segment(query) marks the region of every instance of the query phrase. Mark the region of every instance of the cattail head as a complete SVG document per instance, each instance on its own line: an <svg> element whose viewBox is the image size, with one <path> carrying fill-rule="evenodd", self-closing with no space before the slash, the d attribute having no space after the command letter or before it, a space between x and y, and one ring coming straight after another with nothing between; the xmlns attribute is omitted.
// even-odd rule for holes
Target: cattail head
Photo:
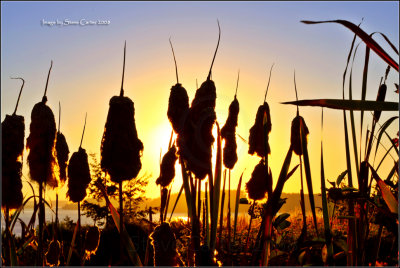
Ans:
<svg viewBox="0 0 400 268"><path fill-rule="evenodd" d="M225 139L228 134L229 136L229 133L235 132L235 128L237 127L238 121L239 107L239 103L236 97L235 98L231 103L229 107L229 111L227 120L225 124L221 129L221 138Z"/></svg>
<svg viewBox="0 0 400 268"><path fill-rule="evenodd" d="M66 175L67 165L69 154L69 149L65 137L61 132L57 132L56 147L55 145L56 151L57 159L59 166L59 174L60 180L63 184L66 180Z"/></svg>
<svg viewBox="0 0 400 268"><path fill-rule="evenodd" d="M267 167L262 159L259 164L257 164L253 171L250 179L246 184L246 188L250 199L256 200L260 200L264 198L266 193L268 192L272 192L272 177L271 172L268 172Z"/></svg>
<svg viewBox="0 0 400 268"><path fill-rule="evenodd" d="M125 60L126 50L126 41L125 43L121 90L119 96L115 96L110 99L109 108L103 136L101 144L101 166L102 170L110 175L112 181L117 183L134 178L137 176L141 168L141 156L143 149L143 144L138 137L135 122L134 113L135 113L133 101L129 98L124 96L123 84L124 82Z"/></svg>
<svg viewBox="0 0 400 268"><path fill-rule="evenodd" d="M248 153L252 155L255 153L260 157L266 157L270 152L270 147L268 141L268 136L270 132L272 127L269 107L268 103L264 101L264 104L259 106L256 116L255 122L250 130L249 141L249 149Z"/></svg>
<svg viewBox="0 0 400 268"><path fill-rule="evenodd" d="M153 232L150 236L154 250L154 266L178 266L178 254L176 250L176 239L174 234L168 222L164 222L157 226Z"/></svg>
<svg viewBox="0 0 400 268"><path fill-rule="evenodd" d="M24 117L14 114L12 115L7 115L2 123L2 155L3 159L6 158L12 161L16 161L22 155L24 147L25 127L24 121Z"/></svg>
<svg viewBox="0 0 400 268"><path fill-rule="evenodd" d="M101 146L101 164L102 170L110 174L111 180L117 183L134 178L137 176L141 168L141 153L143 149L143 145L138 137L134 117L134 104L128 97L118 96L113 96L110 101L110 105L109 109Z"/></svg>
<svg viewBox="0 0 400 268"><path fill-rule="evenodd" d="M237 145L235 135L235 133L230 133L225 136L225 145L223 149L223 162L225 167L229 169L233 169L238 159L237 152Z"/></svg>
<svg viewBox="0 0 400 268"><path fill-rule="evenodd" d="M386 84L384 82L379 88L377 97L376 101L383 102L385 99L387 88ZM381 111L374 111L374 117L377 123L378 120L379 121L381 115Z"/></svg>
<svg viewBox="0 0 400 268"><path fill-rule="evenodd" d="M189 100L186 89L180 84L178 82L176 85L172 86L169 98L168 109L167 114L170 121L175 132L179 134L182 133L186 117L189 110Z"/></svg>
<svg viewBox="0 0 400 268"><path fill-rule="evenodd" d="M158 179L156 180L156 184L165 187L169 185L174 177L175 177L175 165L177 158L175 145L172 145L169 149L168 151L163 157L161 164L160 171L160 175Z"/></svg>
<svg viewBox="0 0 400 268"><path fill-rule="evenodd" d="M7 207L10 209L15 209L21 206L23 202L22 185L21 177L22 175L22 163L18 161L9 161L3 156L2 163L2 207Z"/></svg>
<svg viewBox="0 0 400 268"><path fill-rule="evenodd" d="M86 150L80 147L78 152L73 153L70 159L68 167L68 188L67 197L73 202L79 202L83 200L86 196L86 190L91 180L90 170L88 162L88 156Z"/></svg>
<svg viewBox="0 0 400 268"><path fill-rule="evenodd" d="M293 119L291 127L291 146L294 152L299 156L303 154L301 143L300 127L302 127L302 131L303 130L306 137L309 133L309 131L303 117L302 117L298 115Z"/></svg>
<svg viewBox="0 0 400 268"><path fill-rule="evenodd" d="M57 240L52 240L49 245L48 252L47 250L46 257L46 261L47 265L52 266L58 266L60 262L59 260L61 251L61 247L59 241Z"/></svg>
<svg viewBox="0 0 400 268"><path fill-rule="evenodd" d="M45 104L47 99L44 95L42 102L37 103L34 107L31 114L30 134L27 140L26 146L29 150L28 163L30 170L30 178L39 183L44 183L56 188L57 184L57 181L54 169L57 166L55 154L56 125L52 110Z"/></svg>
<svg viewBox="0 0 400 268"><path fill-rule="evenodd" d="M98 227L96 226L90 226L86 233L85 242L85 251L91 254L96 252L99 245L100 237L100 232Z"/></svg>

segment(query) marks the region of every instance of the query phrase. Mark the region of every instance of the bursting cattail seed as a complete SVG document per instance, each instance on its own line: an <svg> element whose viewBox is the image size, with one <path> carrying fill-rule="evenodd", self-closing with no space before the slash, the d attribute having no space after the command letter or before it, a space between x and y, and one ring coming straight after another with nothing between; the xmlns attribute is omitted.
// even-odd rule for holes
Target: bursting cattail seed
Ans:
<svg viewBox="0 0 400 268"><path fill-rule="evenodd" d="M154 250L154 266L178 266L178 254L176 250L176 239L174 234L168 222L164 222L157 226L153 232L150 236Z"/></svg>
<svg viewBox="0 0 400 268"><path fill-rule="evenodd" d="M272 189L272 176L270 172L268 172L267 168L263 160L261 160L259 164L257 164L253 171L250 179L246 184L247 193L248 193L250 199L256 200L260 200L264 198L266 193Z"/></svg>
<svg viewBox="0 0 400 268"><path fill-rule="evenodd" d="M306 138L309 133L309 131L303 117L298 115L293 119L291 127L291 137L290 142L291 140L291 146L293 150L297 155L301 156L303 153L301 145L301 141L300 130L301 124L303 127Z"/></svg>
<svg viewBox="0 0 400 268"><path fill-rule="evenodd" d="M160 175L158 179L157 177L156 183L157 185L161 185L163 187L167 187L171 182L175 176L175 164L177 160L176 149L175 145L172 145L168 152L163 156L160 169Z"/></svg>

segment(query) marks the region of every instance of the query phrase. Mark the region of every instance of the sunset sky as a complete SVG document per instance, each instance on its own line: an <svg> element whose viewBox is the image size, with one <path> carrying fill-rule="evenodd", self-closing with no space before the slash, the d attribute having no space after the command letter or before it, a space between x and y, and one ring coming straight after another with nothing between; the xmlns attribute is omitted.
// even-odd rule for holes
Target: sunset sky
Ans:
<svg viewBox="0 0 400 268"><path fill-rule="evenodd" d="M249 130L253 124L258 106L263 102L270 67L275 62L267 99L271 109L272 129L269 138L272 153L269 159L275 184L290 143L290 124L296 113L296 107L279 103L295 100L293 74L295 69L299 99L342 98L342 77L353 36L352 32L338 24L305 25L299 20L324 20L343 19L359 24L364 19L360 27L368 33L382 32L399 48L399 2L311 2L1 2L1 120L13 112L20 87L20 81L9 79L12 75L23 77L26 82L17 113L25 117L25 139L29 134L30 115L33 107L42 97L51 60L54 61L47 94L49 105L58 120L58 101L62 106L61 130L66 137L71 153L78 150L86 111L87 125L82 147L100 157L100 145L111 97L120 93L124 40L127 44L125 83L125 95L131 98L135 105L135 117L138 134L144 145L141 174L152 174L146 194L150 198L159 197L159 188L154 184L159 174L160 151L166 152L172 127L167 117L168 99L171 86L176 83L174 64L168 38L172 39L177 60L180 81L187 91L191 102L195 94L197 78L199 85L206 79L218 38L217 18L221 26L221 41L214 65L212 77L217 87L217 119L221 127L226 121L229 103L233 100L237 74L240 68L238 96L240 109L237 133L248 140ZM326 179L333 180L346 169L342 111L325 109L323 135ZM300 112L305 119L310 132L308 139L312 174L315 192L320 192L321 108L301 107ZM240 174L244 171L244 183L249 180L251 173L260 158L248 155L248 145L237 138L239 159L232 173L231 187L236 189ZM367 100L375 100L380 80L387 66L375 53L371 51L367 96ZM360 99L365 45L360 43L353 67L353 98ZM110 20L109 25L43 25L44 21ZM386 101L398 101L399 95L395 93L394 83L398 83L398 73L392 69L388 75ZM300 188L300 174L298 170L284 187L284 192L298 193ZM399 59L380 35L374 35L375 39L398 63ZM181 184L180 167L177 163L176 179L173 183L173 191L179 191ZM385 177L394 163L389 156L380 171ZM383 112L380 123L399 113ZM395 138L398 130L398 123L387 130ZM24 153L24 179L30 178ZM371 115L368 111L364 122L371 127ZM65 198L66 186L60 190L60 198ZM356 113L357 136L360 128L358 113ZM24 182L24 194L30 194L28 185ZM292 158L292 167L299 162L298 156ZM382 143L389 148L388 140L384 138ZM54 192L48 191L50 198L54 199ZM385 153L381 147L378 157Z"/></svg>

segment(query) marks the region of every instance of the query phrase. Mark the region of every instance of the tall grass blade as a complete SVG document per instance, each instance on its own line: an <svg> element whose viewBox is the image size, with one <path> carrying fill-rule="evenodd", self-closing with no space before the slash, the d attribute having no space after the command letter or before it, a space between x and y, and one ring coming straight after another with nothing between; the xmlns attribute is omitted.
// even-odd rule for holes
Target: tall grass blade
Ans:
<svg viewBox="0 0 400 268"><path fill-rule="evenodd" d="M300 129L301 145L303 153L304 164L306 179L307 185L310 204L311 210L313 217L314 224L316 231L317 237L318 235L318 230L316 214L315 208L315 204L313 192L311 173L310 164L308 153L307 144L307 138L305 132L305 127L302 120L301 122L300 120Z"/></svg>
<svg viewBox="0 0 400 268"><path fill-rule="evenodd" d="M220 221L219 238L218 243L220 248L221 248L222 242L223 223L224 213L224 206L225 194L226 176L226 168L224 171L224 179L222 193L221 201L220 216Z"/></svg>
<svg viewBox="0 0 400 268"><path fill-rule="evenodd" d="M183 184L182 185L178 194L177 198L175 202L172 210L170 216L169 221L171 221L173 214L179 200L182 193L184 187Z"/></svg>
<svg viewBox="0 0 400 268"><path fill-rule="evenodd" d="M280 104L289 104L303 106L312 106L323 107L332 109L345 110L370 111L398 111L399 102L389 102L367 101L355 100L333 99L312 99L308 100L300 100L298 101L284 102Z"/></svg>
<svg viewBox="0 0 400 268"><path fill-rule="evenodd" d="M301 22L308 24L330 23L338 23L344 26L349 29L365 42L365 44L371 49L387 63L396 70L399 71L399 66L386 52L376 41L360 28L354 24L348 21L344 20L340 20L318 21L312 21L302 20Z"/></svg>
<svg viewBox="0 0 400 268"><path fill-rule="evenodd" d="M241 185L243 174L245 172L243 172L240 177L236 193L235 206L234 223L233 238L233 242L235 242L237 227L238 212L239 208L240 195L241 189Z"/></svg>
<svg viewBox="0 0 400 268"><path fill-rule="evenodd" d="M381 138L383 134L384 132L385 134L386 129L390 126L393 121L399 118L399 116L393 116L383 123L378 131L377 141L375 153L376 156L376 152L377 153Z"/></svg>
<svg viewBox="0 0 400 268"><path fill-rule="evenodd" d="M370 49L369 47L366 47L365 56L363 73L362 86L361 100L365 102L367 89L368 69L369 63ZM363 121L364 115L364 111L361 111L360 128L360 159L362 159L361 154L361 150L362 132Z"/></svg>
<svg viewBox="0 0 400 268"><path fill-rule="evenodd" d="M213 204L212 209L213 211L211 215L212 216L211 221L211 235L210 248L213 253L216 245L217 229L218 222L220 194L222 171L222 149L221 142L220 129L218 123L216 123L218 136L217 137L217 153L216 158L215 175L213 189Z"/></svg>
<svg viewBox="0 0 400 268"><path fill-rule="evenodd" d="M75 241L77 236L78 231L79 221L78 221L75 226L73 234L72 239L69 250L67 259L66 266L70 266L69 265L72 255L73 249L75 245Z"/></svg>
<svg viewBox="0 0 400 268"><path fill-rule="evenodd" d="M357 142L355 128L354 114L353 110L350 110L350 122L352 135L353 145L354 154L357 178L359 177L360 168L359 166ZM352 100L352 68L351 68L349 80L349 100Z"/></svg>
<svg viewBox="0 0 400 268"><path fill-rule="evenodd" d="M185 163L182 157L180 157L180 161L181 165L182 175L183 185L185 192L186 201L188 209L188 215L192 215L192 198L190 189L188 172L186 168Z"/></svg>
<svg viewBox="0 0 400 268"><path fill-rule="evenodd" d="M327 249L327 264L331 266L332 265L333 265L334 258L333 260L333 254L332 235L329 220L328 206L326 194L325 177L324 169L323 152L323 140L321 136L321 185L322 203L323 215L325 234L325 238ZM323 129L323 112L322 110L321 129L321 133Z"/></svg>

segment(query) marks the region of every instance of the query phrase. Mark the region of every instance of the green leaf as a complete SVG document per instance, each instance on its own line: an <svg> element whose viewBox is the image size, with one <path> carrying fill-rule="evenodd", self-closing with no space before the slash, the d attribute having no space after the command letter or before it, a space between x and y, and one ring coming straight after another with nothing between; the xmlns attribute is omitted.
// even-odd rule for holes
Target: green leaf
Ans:
<svg viewBox="0 0 400 268"><path fill-rule="evenodd" d="M348 172L348 170L346 170L342 172L338 177L336 181L336 185L339 186L341 182L344 178Z"/></svg>
<svg viewBox="0 0 400 268"><path fill-rule="evenodd" d="M282 104L289 104L303 106L311 106L324 107L332 109L347 110L373 111L398 111L399 102L390 102L370 101L354 100L332 99L312 99L310 100L303 100L287 102L283 102Z"/></svg>
<svg viewBox="0 0 400 268"><path fill-rule="evenodd" d="M358 37L362 39L367 46L371 49L387 63L391 66L396 70L399 71L399 67L397 63L387 54L385 50L383 50L381 46L366 33L360 28L358 27L354 24L348 21L344 20L340 20L318 21L308 21L304 20L300 22L307 24L332 23L337 23L341 24L355 33Z"/></svg>
<svg viewBox="0 0 400 268"><path fill-rule="evenodd" d="M291 222L287 221L289 220L285 220L281 222L280 222L276 228L280 230L283 230L287 228L291 225Z"/></svg>
<svg viewBox="0 0 400 268"><path fill-rule="evenodd" d="M290 217L290 214L288 213L284 213L275 218L274 223L273 221L273 226L276 228L277 227L284 221L289 217Z"/></svg>
<svg viewBox="0 0 400 268"><path fill-rule="evenodd" d="M173 214L178 202L183 190L184 186L183 183L178 194L177 198L175 202L172 210L170 216L169 221L171 221Z"/></svg>
<svg viewBox="0 0 400 268"><path fill-rule="evenodd" d="M378 185L381 191L382 197L387 205L391 213L393 213L397 214L398 212L398 202L390 190L389 186L382 180L370 164L368 163L369 166L371 171L372 175L377 182Z"/></svg>

